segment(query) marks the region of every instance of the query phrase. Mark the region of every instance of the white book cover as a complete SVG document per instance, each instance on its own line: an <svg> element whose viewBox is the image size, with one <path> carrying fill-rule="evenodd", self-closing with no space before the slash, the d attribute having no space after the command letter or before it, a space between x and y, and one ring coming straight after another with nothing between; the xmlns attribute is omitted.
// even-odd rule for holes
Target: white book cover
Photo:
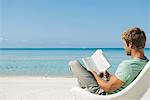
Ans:
<svg viewBox="0 0 150 100"><path fill-rule="evenodd" d="M88 71L89 70L94 71L98 73L106 71L111 65L110 64L104 55L101 49L97 49L99 50L96 50L96 53L95 51L91 57L83 58L82 59L82 60L85 65Z"/></svg>

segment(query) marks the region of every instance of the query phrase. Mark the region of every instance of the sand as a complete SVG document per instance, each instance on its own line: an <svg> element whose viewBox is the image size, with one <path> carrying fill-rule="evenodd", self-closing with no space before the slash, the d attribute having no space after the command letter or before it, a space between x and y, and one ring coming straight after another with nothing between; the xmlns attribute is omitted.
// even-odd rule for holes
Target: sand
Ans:
<svg viewBox="0 0 150 100"><path fill-rule="evenodd" d="M76 78L66 77L31 77L20 76L16 77L0 77L0 100L74 100L72 95L70 91L71 88L74 87L77 81L76 81L77 79ZM143 100L148 100L148 97L150 97L150 88L145 94L142 99Z"/></svg>

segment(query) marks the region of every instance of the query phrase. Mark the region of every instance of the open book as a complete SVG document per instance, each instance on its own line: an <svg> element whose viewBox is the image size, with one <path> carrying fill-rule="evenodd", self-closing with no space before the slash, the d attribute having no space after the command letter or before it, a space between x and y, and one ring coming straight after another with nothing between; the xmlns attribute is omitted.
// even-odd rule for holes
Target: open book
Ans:
<svg viewBox="0 0 150 100"><path fill-rule="evenodd" d="M100 49L96 50L96 51L91 57L83 58L82 59L83 62L87 68L87 70L94 71L98 73L106 71L111 65L110 64L106 58L103 54L102 50Z"/></svg>

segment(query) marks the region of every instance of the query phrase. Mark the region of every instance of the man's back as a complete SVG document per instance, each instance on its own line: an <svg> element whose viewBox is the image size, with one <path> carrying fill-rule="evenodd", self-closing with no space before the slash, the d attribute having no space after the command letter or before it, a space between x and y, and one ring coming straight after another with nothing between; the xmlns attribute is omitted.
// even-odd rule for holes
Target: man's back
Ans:
<svg viewBox="0 0 150 100"><path fill-rule="evenodd" d="M125 83L123 86L118 89L112 92L115 93L116 93L120 91L126 87L132 82L134 81L134 80L138 75L144 67L148 61L148 60L146 57L144 60L137 58L133 58L131 59L122 61L119 65L117 71L115 73L116 77Z"/></svg>

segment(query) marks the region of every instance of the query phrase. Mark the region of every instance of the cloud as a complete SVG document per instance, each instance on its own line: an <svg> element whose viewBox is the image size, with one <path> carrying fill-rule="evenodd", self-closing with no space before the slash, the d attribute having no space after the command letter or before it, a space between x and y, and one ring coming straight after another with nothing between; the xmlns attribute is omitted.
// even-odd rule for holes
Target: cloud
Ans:
<svg viewBox="0 0 150 100"><path fill-rule="evenodd" d="M1 38L0 36L0 40L3 40L2 36Z"/></svg>
<svg viewBox="0 0 150 100"><path fill-rule="evenodd" d="M20 42L25 43L30 42L27 40L20 40Z"/></svg>
<svg viewBox="0 0 150 100"><path fill-rule="evenodd" d="M0 36L0 41L7 41L9 39L1 37Z"/></svg>

